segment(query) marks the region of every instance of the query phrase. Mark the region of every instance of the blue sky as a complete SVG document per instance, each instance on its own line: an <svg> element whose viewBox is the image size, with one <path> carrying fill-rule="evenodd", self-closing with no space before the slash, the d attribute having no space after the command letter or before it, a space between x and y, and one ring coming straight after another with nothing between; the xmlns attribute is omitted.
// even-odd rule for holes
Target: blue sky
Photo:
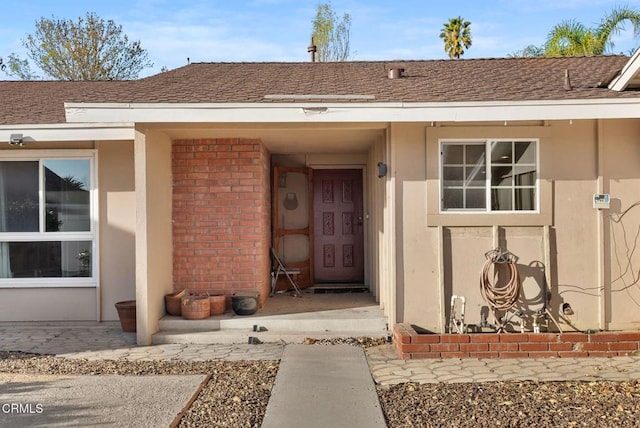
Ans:
<svg viewBox="0 0 640 428"><path fill-rule="evenodd" d="M105 19L114 19L131 39L140 40L155 66L144 71L143 75L155 74L163 65L170 69L185 65L188 56L192 62L215 61L308 61L307 51L317 0L195 0L191 1L169 0L113 0L98 2L66 0L3 0L0 30L0 58L15 52L25 57L20 40L34 30L34 24L41 16L76 19L90 11ZM444 22L459 15L471 22L473 45L463 58L503 57L530 44L542 44L552 26L564 20L573 19L592 27L618 4L640 9L640 0L464 0L452 1L418 0L391 1L387 0L331 0L332 7L340 15L346 11L352 16L351 41L354 60L433 59L446 58L442 42L438 36ZM614 53L627 53L638 45L629 28L616 38Z"/></svg>

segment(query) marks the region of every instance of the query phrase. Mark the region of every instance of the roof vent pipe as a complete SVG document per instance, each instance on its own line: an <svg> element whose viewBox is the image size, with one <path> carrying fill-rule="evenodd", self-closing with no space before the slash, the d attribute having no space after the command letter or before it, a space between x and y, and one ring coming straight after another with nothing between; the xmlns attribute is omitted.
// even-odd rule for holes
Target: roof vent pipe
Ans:
<svg viewBox="0 0 640 428"><path fill-rule="evenodd" d="M397 65L392 65L388 70L388 77L389 79L393 79L402 78L405 70L403 66Z"/></svg>
<svg viewBox="0 0 640 428"><path fill-rule="evenodd" d="M317 47L313 42L313 36L311 39L311 42L307 49L307 50L310 54L310 58L311 62L315 62L315 55L317 51Z"/></svg>
<svg viewBox="0 0 640 428"><path fill-rule="evenodd" d="M572 90L572 87L570 79L570 74L568 69L565 69L564 83L563 88L567 91Z"/></svg>

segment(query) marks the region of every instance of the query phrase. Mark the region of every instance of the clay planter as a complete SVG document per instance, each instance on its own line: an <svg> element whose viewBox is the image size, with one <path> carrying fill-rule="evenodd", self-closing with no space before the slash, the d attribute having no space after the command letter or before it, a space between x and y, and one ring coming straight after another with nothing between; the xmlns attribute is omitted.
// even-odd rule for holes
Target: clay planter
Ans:
<svg viewBox="0 0 640 428"><path fill-rule="evenodd" d="M178 292L165 295L165 306L167 314L175 316L180 316L181 314L182 299L185 295L185 290L183 290Z"/></svg>
<svg viewBox="0 0 640 428"><path fill-rule="evenodd" d="M222 295L213 295L209 296L210 308L210 316L222 315L225 311L226 305L226 296Z"/></svg>
<svg viewBox="0 0 640 428"><path fill-rule="evenodd" d="M258 310L259 300L259 294L245 295L235 295L235 293L232 297L232 308L234 312L238 315L252 315Z"/></svg>
<svg viewBox="0 0 640 428"><path fill-rule="evenodd" d="M115 303L116 310L117 310L121 325L122 330L125 332L136 332L136 303L134 299L129 301L123 301Z"/></svg>
<svg viewBox="0 0 640 428"><path fill-rule="evenodd" d="M195 320L204 319L210 317L210 302L208 296L184 296L181 301L182 302L181 309L183 319Z"/></svg>

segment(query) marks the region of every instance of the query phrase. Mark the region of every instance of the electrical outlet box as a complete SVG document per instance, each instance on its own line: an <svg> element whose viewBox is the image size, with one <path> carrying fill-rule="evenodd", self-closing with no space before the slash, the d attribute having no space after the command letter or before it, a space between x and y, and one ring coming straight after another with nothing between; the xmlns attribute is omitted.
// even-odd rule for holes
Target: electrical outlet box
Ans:
<svg viewBox="0 0 640 428"><path fill-rule="evenodd" d="M608 194L594 194L593 197L593 208L598 209L609 209L610 207L610 195Z"/></svg>

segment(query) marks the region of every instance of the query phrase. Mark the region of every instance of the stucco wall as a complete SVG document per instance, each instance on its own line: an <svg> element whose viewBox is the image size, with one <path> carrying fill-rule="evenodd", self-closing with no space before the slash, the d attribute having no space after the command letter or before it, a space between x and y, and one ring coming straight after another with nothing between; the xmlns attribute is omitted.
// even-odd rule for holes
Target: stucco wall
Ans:
<svg viewBox="0 0 640 428"><path fill-rule="evenodd" d="M53 321L76 320L96 320L96 288L48 288L11 288L0 289L0 321Z"/></svg>
<svg viewBox="0 0 640 428"><path fill-rule="evenodd" d="M623 242L621 225L610 220L640 199L640 125L635 121L560 121L545 123L510 123L506 126L461 124L392 124L391 145L395 163L396 202L398 320L441 332L447 319L451 294L461 295L467 298L466 323L479 324L484 303L479 291L480 271L485 260L484 253L496 246L506 247L519 257L518 268L523 281L523 293L518 308L525 311L525 326L530 329L533 315L544 303L545 286L550 292L549 309L556 319L560 318L561 305L568 302L575 312L560 323L564 329L632 328L639 325L637 313L640 291L637 276L640 254L633 246L640 223L640 207L631 209L625 216L627 243ZM531 214L439 214L439 138L493 138L537 138L540 142L540 212ZM613 198L612 210L602 213L592 207L593 194L600 191L599 186ZM600 290L604 278L614 291L603 296ZM605 219L604 227L599 227L599 215ZM612 235L610 240L606 232L610 226Z"/></svg>
<svg viewBox="0 0 640 428"><path fill-rule="evenodd" d="M145 345L151 343L151 335L158 330L158 320L165 314L164 295L171 292L173 283L172 270L172 229L171 216L172 200L171 185L172 181L171 164L171 141L168 136L160 132L148 130L137 130L134 144L135 162L136 211L136 239L135 243L136 269L137 340L138 344Z"/></svg>
<svg viewBox="0 0 640 428"><path fill-rule="evenodd" d="M119 301L135 299L135 197L133 141L116 142L96 142L99 162L98 171L99 188L100 250L101 320L118 320L114 304Z"/></svg>
<svg viewBox="0 0 640 428"><path fill-rule="evenodd" d="M605 227L610 230L611 249L608 260L611 267L610 275L611 293L610 316L610 329L640 329L640 240L639 235L640 227L640 195L640 121L606 121L603 125L604 143L604 167L607 178L606 183L612 199L612 207L605 215Z"/></svg>

